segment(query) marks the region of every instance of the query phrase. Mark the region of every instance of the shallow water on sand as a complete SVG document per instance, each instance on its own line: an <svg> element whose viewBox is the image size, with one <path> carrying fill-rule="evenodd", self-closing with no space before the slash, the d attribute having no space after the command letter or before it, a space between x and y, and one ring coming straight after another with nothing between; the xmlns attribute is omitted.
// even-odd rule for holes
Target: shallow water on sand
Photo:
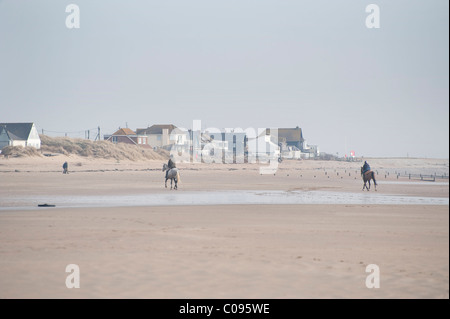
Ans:
<svg viewBox="0 0 450 319"><path fill-rule="evenodd" d="M0 199L0 210L35 209L45 209L36 206L40 204L52 204L59 208L82 207L120 207L143 206L171 206L178 205L182 206L203 205L259 204L264 205L279 204L332 204L371 205L449 205L449 198L444 198L378 194L374 192L364 192L354 193L323 191L276 191L272 190L262 191L245 191L200 191L196 192L174 191L167 191L167 193L160 193L129 195L101 196L22 196Z"/></svg>
<svg viewBox="0 0 450 319"><path fill-rule="evenodd" d="M403 185L422 186L449 186L449 183L447 182L443 182L423 181L419 182L401 181L378 181L377 179L377 184L380 185L388 184L395 185Z"/></svg>

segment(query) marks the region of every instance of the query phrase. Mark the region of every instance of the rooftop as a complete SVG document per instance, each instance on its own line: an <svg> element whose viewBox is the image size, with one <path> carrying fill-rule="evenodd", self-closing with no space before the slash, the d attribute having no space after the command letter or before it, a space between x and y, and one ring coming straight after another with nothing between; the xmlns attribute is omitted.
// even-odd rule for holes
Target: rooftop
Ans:
<svg viewBox="0 0 450 319"><path fill-rule="evenodd" d="M162 134L163 130L163 129L167 129L169 134L173 131L172 130L176 129L176 126L171 124L159 124L155 125L151 125L153 126L146 128L148 129L137 129L137 131L136 131L138 135L157 134Z"/></svg>
<svg viewBox="0 0 450 319"><path fill-rule="evenodd" d="M33 126L33 123L0 123L0 126L5 128L10 138L17 140L27 140L30 134L31 130Z"/></svg>
<svg viewBox="0 0 450 319"><path fill-rule="evenodd" d="M128 128L121 128L114 133L111 135L118 136L122 136L126 135L124 136L131 135L136 135L136 133L132 130Z"/></svg>

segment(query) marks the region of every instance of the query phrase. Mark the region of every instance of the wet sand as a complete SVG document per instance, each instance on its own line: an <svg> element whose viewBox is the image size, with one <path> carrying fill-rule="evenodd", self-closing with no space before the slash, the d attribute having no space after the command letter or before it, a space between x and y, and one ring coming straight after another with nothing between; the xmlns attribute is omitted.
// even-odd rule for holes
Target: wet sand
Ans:
<svg viewBox="0 0 450 319"><path fill-rule="evenodd" d="M53 208L38 210L0 210L0 298L449 298L449 205L319 205L233 205ZM116 196L139 194L165 194L175 192L261 190L359 192L363 186L357 171L361 163L321 162L311 161L283 162L275 175L260 175L256 165L225 165L181 164L182 180L179 191L165 190L159 162L118 162L70 158L70 175L63 175L59 169L61 159L0 159L0 203L4 203L14 196ZM391 174L385 178L379 168L377 194L448 198L448 184L398 180ZM390 160L371 161L372 166L390 170L448 171L448 160ZM367 264L378 264L381 274L381 288L368 290L365 285ZM68 289L65 285L67 264L77 264L80 268L81 289ZM370 196L375 192L364 192Z"/></svg>
<svg viewBox="0 0 450 319"><path fill-rule="evenodd" d="M448 298L449 270L449 231L448 206L376 206L320 205L244 206L226 205L219 206L104 208L86 209L47 209L42 211L1 213L0 222L1 259L0 298ZM365 288L367 264L377 264L380 268L381 287L377 289ZM67 289L65 267L69 264L77 264L80 268L80 289Z"/></svg>
<svg viewBox="0 0 450 319"><path fill-rule="evenodd" d="M89 159L78 157L57 156L49 158L36 158L0 159L0 178L4 186L0 188L0 199L20 195L119 195L142 194L166 192L164 188L164 174L161 170L163 163L158 161L139 162ZM360 174L360 162L342 162L306 160L302 161L286 161L280 164L275 174L261 175L259 169L264 164L206 164L182 163L177 165L181 171L181 181L179 191L254 190L315 191L359 192L363 185ZM374 159L369 161L378 173L377 178L379 185L377 189L378 194L439 197L449 197L448 179L427 182L403 177L397 180L395 172L407 172L427 174L437 173L449 175L449 160L391 159ZM69 160L69 175L62 174L62 162ZM371 190L374 191L373 183Z"/></svg>

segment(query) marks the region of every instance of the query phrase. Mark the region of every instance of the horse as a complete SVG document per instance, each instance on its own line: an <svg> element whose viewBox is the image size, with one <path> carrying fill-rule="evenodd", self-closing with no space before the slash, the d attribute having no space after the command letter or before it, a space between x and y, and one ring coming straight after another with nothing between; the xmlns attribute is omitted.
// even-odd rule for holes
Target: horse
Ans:
<svg viewBox="0 0 450 319"><path fill-rule="evenodd" d="M375 190L376 192L376 187L377 185L374 172L370 170L364 173L363 172L363 167L361 167L361 175L363 179L364 183L363 190L362 188L363 192L365 188L366 188L368 192L370 189L370 187L371 180L372 178L375 186ZM366 184L368 181L369 186L368 188Z"/></svg>
<svg viewBox="0 0 450 319"><path fill-rule="evenodd" d="M164 171L168 170L167 176L165 180L165 188L167 188L167 180L170 179L171 181L171 190L172 188L172 182L175 181L175 184L174 189L177 190L177 185L180 180L180 174L178 168L174 168L170 169L169 168L167 164L164 164L163 167L162 171L164 172Z"/></svg>

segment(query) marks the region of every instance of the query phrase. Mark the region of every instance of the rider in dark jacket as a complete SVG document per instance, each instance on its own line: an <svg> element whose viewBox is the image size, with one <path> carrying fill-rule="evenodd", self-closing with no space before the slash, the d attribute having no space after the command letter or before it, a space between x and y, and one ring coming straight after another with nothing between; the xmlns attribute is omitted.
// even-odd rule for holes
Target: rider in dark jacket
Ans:
<svg viewBox="0 0 450 319"><path fill-rule="evenodd" d="M171 155L169 160L168 163L168 169L166 171L166 178L167 180L169 170L173 168L176 168L175 162L171 159L173 159L173 155Z"/></svg>
<svg viewBox="0 0 450 319"><path fill-rule="evenodd" d="M172 155L168 162L168 165L169 169L176 168L176 166L174 162L172 160L173 156Z"/></svg>
<svg viewBox="0 0 450 319"><path fill-rule="evenodd" d="M370 171L370 167L368 163L366 162L368 161L365 161L363 167L363 174L367 172L368 171Z"/></svg>

